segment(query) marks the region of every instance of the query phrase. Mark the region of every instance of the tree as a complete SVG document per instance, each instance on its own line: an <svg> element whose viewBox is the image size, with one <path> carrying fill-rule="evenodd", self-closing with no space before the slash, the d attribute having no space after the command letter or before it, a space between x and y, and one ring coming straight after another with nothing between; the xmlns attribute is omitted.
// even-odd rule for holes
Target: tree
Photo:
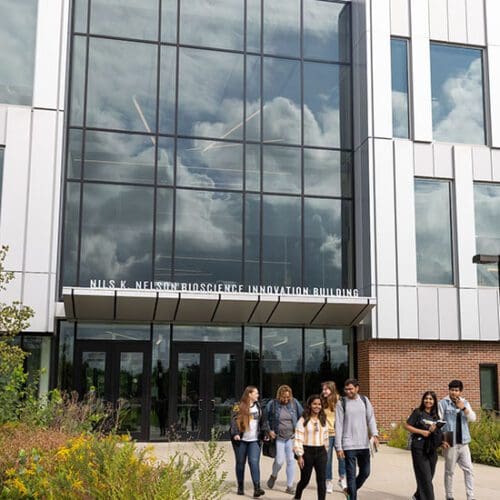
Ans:
<svg viewBox="0 0 500 500"><path fill-rule="evenodd" d="M8 285L14 278L14 273L5 269L5 260L8 250L8 246L3 245L0 250L0 411L2 415L0 419L10 418L15 411L26 380L23 365L26 354L21 348L14 343L14 338L21 332L29 327L29 321L34 315L33 309L17 301L8 304L3 301L5 291Z"/></svg>

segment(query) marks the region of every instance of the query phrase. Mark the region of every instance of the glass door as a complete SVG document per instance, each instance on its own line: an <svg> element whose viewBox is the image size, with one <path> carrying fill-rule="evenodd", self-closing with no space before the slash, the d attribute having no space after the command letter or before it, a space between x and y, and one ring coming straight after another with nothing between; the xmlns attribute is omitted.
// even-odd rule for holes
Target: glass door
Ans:
<svg viewBox="0 0 500 500"><path fill-rule="evenodd" d="M175 342L172 349L172 374L170 390L171 400L169 420L177 438L181 439L204 440L210 439L213 429L219 439L227 438L232 407L239 397L242 389L241 343L191 343Z"/></svg>
<svg viewBox="0 0 500 500"><path fill-rule="evenodd" d="M112 404L115 408L120 407L120 431L128 432L136 439L146 439L148 398L150 351L149 343L141 342L130 343L99 341L90 342L82 341L76 344L76 388L81 399L91 391L95 391L97 397L105 402Z"/></svg>

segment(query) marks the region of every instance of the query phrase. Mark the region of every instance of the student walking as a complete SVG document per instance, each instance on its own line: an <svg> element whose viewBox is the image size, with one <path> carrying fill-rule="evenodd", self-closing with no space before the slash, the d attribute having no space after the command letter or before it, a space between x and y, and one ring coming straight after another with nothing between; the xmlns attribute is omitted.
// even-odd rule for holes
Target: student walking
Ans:
<svg viewBox="0 0 500 500"><path fill-rule="evenodd" d="M326 493L333 493L333 461L335 438L335 408L340 397L334 381L326 381L321 384L322 389L321 396L323 407L327 421L329 437L329 443L327 453L326 476ZM339 478L338 483L341 490L343 491L347 491L347 483L345 477L345 459L338 459L338 472Z"/></svg>
<svg viewBox="0 0 500 500"><path fill-rule="evenodd" d="M286 461L286 474L287 482L286 493L294 495L295 461L293 449L295 432L295 428L299 419L303 412L302 406L293 396L291 387L287 385L282 385L277 388L276 398L269 401L266 407L265 415L269 430L269 437L275 441L276 445L276 456L273 463L272 472L267 482L267 486L271 489L274 487L278 474L282 466Z"/></svg>
<svg viewBox="0 0 500 500"><path fill-rule="evenodd" d="M450 394L439 402L439 414L447 422L443 429L444 434L449 433L452 437L452 442L444 441L443 446L445 461L445 488L447 500L453 500L453 479L456 463L463 470L467 500L474 500L473 468L469 446L471 439L468 423L476 421L476 415L468 401L463 396L463 383L459 380L452 380L448 386Z"/></svg>
<svg viewBox="0 0 500 500"><path fill-rule="evenodd" d="M414 471L417 485L417 489L412 498L414 500L435 500L434 492L432 483L435 471L437 460L437 448L441 445L442 435L436 424L439 419L437 397L435 393L431 391L426 391L423 395L421 401L420 406L414 410L405 423L405 428L411 433L411 452Z"/></svg>
<svg viewBox="0 0 500 500"><path fill-rule="evenodd" d="M319 395L313 395L308 398L304 412L302 417L298 420L295 432L294 452L297 457L297 461L301 471L301 477L296 489L294 499L301 499L303 491L309 483L313 467L316 475L318 500L325 500L326 494L326 483L325 476L327 456L328 440L328 429L326 420L326 416L323 409L321 399Z"/></svg>
<svg viewBox="0 0 500 500"><path fill-rule="evenodd" d="M348 492L350 500L356 500L358 491L370 475L370 437L374 446L378 447L378 433L373 408L367 397L359 395L359 382L355 379L347 379L344 384L344 390L346 397L341 398L336 406L335 434L335 444L338 459L345 458ZM356 467L359 467L359 472L356 476Z"/></svg>
<svg viewBox="0 0 500 500"><path fill-rule="evenodd" d="M237 495L244 495L244 476L245 464L248 459L249 466L254 488L253 498L257 498L265 494L264 490L260 487L260 462L261 440L267 436L267 425L264 418L264 414L258 402L259 392L255 386L247 386L244 391L239 402L233 409L230 428L231 440L235 455L236 465L236 474L238 486Z"/></svg>

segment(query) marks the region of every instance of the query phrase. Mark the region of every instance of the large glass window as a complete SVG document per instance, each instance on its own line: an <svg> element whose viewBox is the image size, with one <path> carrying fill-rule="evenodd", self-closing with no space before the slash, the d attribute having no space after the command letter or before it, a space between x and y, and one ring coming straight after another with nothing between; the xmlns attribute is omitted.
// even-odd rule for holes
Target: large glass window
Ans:
<svg viewBox="0 0 500 500"><path fill-rule="evenodd" d="M432 104L433 134L436 141L480 144L484 144L486 140L485 131L484 106L483 71L482 50L441 44L431 43Z"/></svg>
<svg viewBox="0 0 500 500"><path fill-rule="evenodd" d="M0 0L0 99L0 103L23 105L31 105L32 101L35 57L37 6L37 0Z"/></svg>
<svg viewBox="0 0 500 500"><path fill-rule="evenodd" d="M262 352L261 356L262 374L262 397L267 398L274 397L277 388L282 384L286 384L290 385L295 393L300 395L302 392L302 329L280 328L262 328Z"/></svg>
<svg viewBox="0 0 500 500"><path fill-rule="evenodd" d="M498 366L495 364L482 364L480 367L480 393L481 407L484 409L498 411L499 407L498 392Z"/></svg>
<svg viewBox="0 0 500 500"><path fill-rule="evenodd" d="M151 279L152 273L153 223L153 189L144 187L97 184L85 184L83 190L80 268L79 282L81 286L88 286L91 279L105 279L126 280L132 283L138 280Z"/></svg>
<svg viewBox="0 0 500 500"><path fill-rule="evenodd" d="M242 268L241 262L242 248L242 195L237 193L215 192L184 190L178 189L176 199L176 216L175 225L176 239L175 246L176 250L174 276L175 280L181 282L209 282L220 281L236 283L241 282Z"/></svg>
<svg viewBox="0 0 500 500"><path fill-rule="evenodd" d="M393 137L405 138L409 138L409 111L408 72L408 40L393 38L391 41L391 63L392 85L392 109Z"/></svg>
<svg viewBox="0 0 500 500"><path fill-rule="evenodd" d="M500 184L475 183L474 188L475 210L476 248L476 254L500 255ZM489 264L477 264L478 284L482 286L499 286L498 266L496 262Z"/></svg>
<svg viewBox="0 0 500 500"><path fill-rule="evenodd" d="M168 431L169 389L170 365L170 325L153 325L152 357L151 392L150 436L150 440L163 439L169 439Z"/></svg>
<svg viewBox="0 0 500 500"><path fill-rule="evenodd" d="M87 100L87 125L93 127L100 127L108 129L131 130L141 132L150 132L156 130L156 85L157 49L155 45L131 42L92 38L89 47L89 58Z"/></svg>
<svg viewBox="0 0 500 500"><path fill-rule="evenodd" d="M450 199L450 182L444 181L417 179L415 183L415 214L416 236L417 270L417 278L419 283L430 284L453 284L453 262Z"/></svg>
<svg viewBox="0 0 500 500"><path fill-rule="evenodd" d="M349 376L349 359L351 340L351 330L322 329L305 329L305 367L306 395L318 392L322 382L330 380L333 380L338 388L343 387L344 382Z"/></svg>
<svg viewBox="0 0 500 500"><path fill-rule="evenodd" d="M38 395L46 395L49 390L50 364L51 344L51 337L47 336L39 336L22 334L22 346L23 350L30 354L25 359L26 370L28 374L28 382L34 382L38 386Z"/></svg>
<svg viewBox="0 0 500 500"><path fill-rule="evenodd" d="M133 281L168 280L196 282L214 281L268 285L325 286L326 282L352 288L350 218L352 191L350 3L331 0L167 0L142 2L138 0L74 0L67 144L62 272L63 284L87 286L90 278ZM320 261L322 270L314 268Z"/></svg>

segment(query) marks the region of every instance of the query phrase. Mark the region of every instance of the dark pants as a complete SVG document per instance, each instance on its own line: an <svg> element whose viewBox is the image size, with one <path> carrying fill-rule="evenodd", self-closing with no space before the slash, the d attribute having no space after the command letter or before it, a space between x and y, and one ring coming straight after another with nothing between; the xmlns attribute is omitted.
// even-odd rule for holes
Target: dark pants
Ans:
<svg viewBox="0 0 500 500"><path fill-rule="evenodd" d="M357 490L359 490L369 476L370 474L370 453L369 449L359 449L355 450L344 450L346 465L346 476L350 499L351 500L357 500ZM357 476L356 474L356 467L360 468Z"/></svg>
<svg viewBox="0 0 500 500"><path fill-rule="evenodd" d="M417 500L435 500L432 481L434 476L437 460L437 453L434 451L428 454L424 449L412 447L411 452L415 476L417 484L417 489L415 495L414 495Z"/></svg>
<svg viewBox="0 0 500 500"><path fill-rule="evenodd" d="M248 458L248 462L253 483L255 485L260 482L260 468L259 464L261 447L259 441L236 441L232 440L232 443L235 455L236 465L236 475L238 484L243 486L244 478L245 464Z"/></svg>
<svg viewBox="0 0 500 500"><path fill-rule="evenodd" d="M301 476L296 488L295 499L300 499L303 491L309 483L313 468L315 470L317 486L318 500L325 500L326 494L326 474L327 452L324 446L304 446L304 466L301 470Z"/></svg>

